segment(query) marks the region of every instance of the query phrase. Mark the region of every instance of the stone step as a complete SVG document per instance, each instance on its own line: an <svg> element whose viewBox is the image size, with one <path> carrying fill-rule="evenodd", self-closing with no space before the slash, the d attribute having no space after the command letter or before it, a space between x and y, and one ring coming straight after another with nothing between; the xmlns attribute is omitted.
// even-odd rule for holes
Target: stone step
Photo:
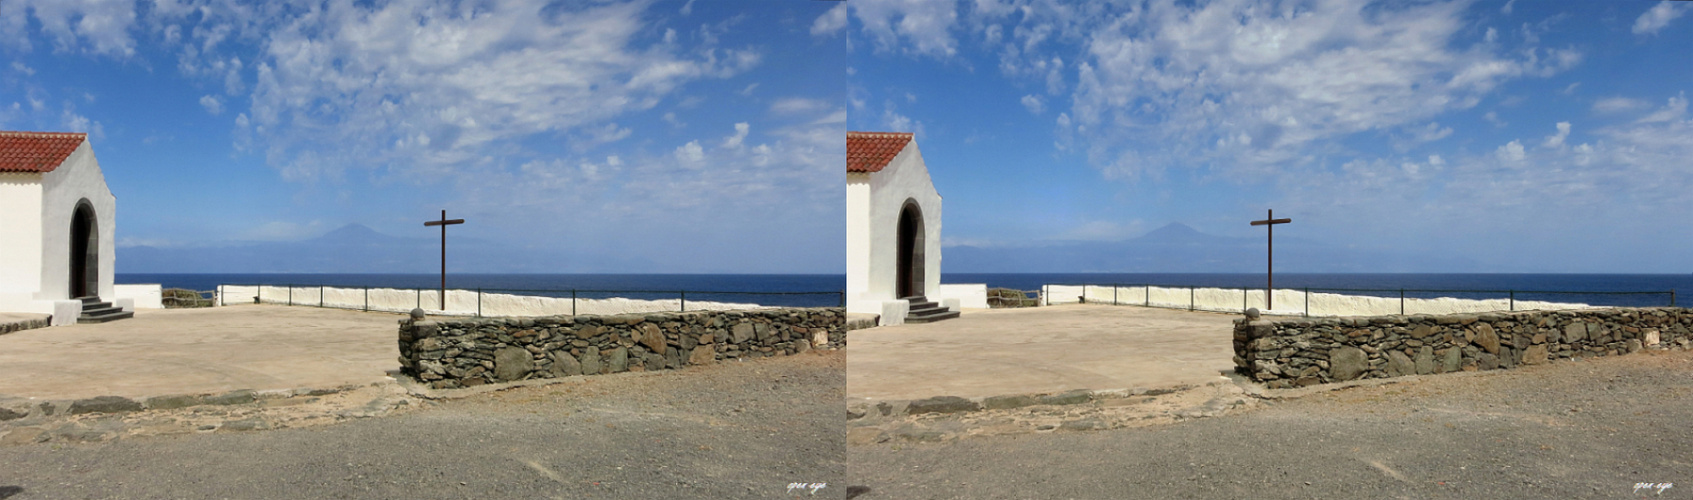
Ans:
<svg viewBox="0 0 1693 500"><path fill-rule="evenodd" d="M908 323L927 323L960 317L960 312L954 311L944 311L946 312L932 313L921 315L908 316L905 321Z"/></svg>
<svg viewBox="0 0 1693 500"><path fill-rule="evenodd" d="M111 308L100 311L96 314L85 313L78 318L78 323L101 323L123 319L132 318L135 313L115 308Z"/></svg>
<svg viewBox="0 0 1693 500"><path fill-rule="evenodd" d="M133 317L133 312L127 312L115 306L109 302L102 301L97 297L89 296L76 298L82 302L82 309L77 321L81 323L100 323Z"/></svg>

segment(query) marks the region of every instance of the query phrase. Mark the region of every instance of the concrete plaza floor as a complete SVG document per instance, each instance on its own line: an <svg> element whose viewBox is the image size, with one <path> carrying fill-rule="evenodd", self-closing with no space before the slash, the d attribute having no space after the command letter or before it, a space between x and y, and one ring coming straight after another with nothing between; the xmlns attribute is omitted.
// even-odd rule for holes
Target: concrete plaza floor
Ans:
<svg viewBox="0 0 1693 500"><path fill-rule="evenodd" d="M967 398L1057 392L1078 389L1100 390L1168 387L1211 383L1233 369L1231 340L1234 315L1130 306L1064 305L1038 308L966 311L960 318L925 324L911 324L853 330L847 351L847 393L849 400L903 400L947 395Z"/></svg>
<svg viewBox="0 0 1693 500"><path fill-rule="evenodd" d="M215 393L243 389L254 390L333 387L383 381L389 370L398 370L397 323L403 315L305 307L246 305L199 309L139 310L134 318L106 323L41 328L0 335L0 395L54 399L68 399L111 395L135 398L171 394Z"/></svg>

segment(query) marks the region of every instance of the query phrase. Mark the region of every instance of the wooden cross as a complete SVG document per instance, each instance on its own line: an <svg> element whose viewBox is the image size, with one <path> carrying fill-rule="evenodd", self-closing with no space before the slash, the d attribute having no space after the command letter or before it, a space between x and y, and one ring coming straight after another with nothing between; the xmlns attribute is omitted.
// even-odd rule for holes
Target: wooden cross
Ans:
<svg viewBox="0 0 1693 500"><path fill-rule="evenodd" d="M445 234L446 226L451 225L462 224L466 221L462 219L457 219L447 220L445 217L445 210L441 210L441 220L431 221L425 221L424 226L441 226L441 269L440 304L441 310L446 311L445 294Z"/></svg>
<svg viewBox="0 0 1693 500"><path fill-rule="evenodd" d="M1273 286L1273 225L1278 224L1291 223L1291 218L1275 219L1273 216L1273 210L1269 210L1267 219L1249 222L1253 226L1268 226L1268 251L1267 274L1266 312L1272 308Z"/></svg>

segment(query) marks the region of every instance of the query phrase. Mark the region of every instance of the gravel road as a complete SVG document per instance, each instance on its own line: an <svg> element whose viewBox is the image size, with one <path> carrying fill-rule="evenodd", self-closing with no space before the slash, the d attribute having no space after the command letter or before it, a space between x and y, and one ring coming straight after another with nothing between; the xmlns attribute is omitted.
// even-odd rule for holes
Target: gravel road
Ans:
<svg viewBox="0 0 1693 500"><path fill-rule="evenodd" d="M1574 361L1514 370L1422 377L1404 382L1326 392L1260 405L1257 409L1167 425L1127 429L974 437L940 443L890 442L848 447L848 472L853 484L871 488L860 500L948 498L1120 499L1124 498L1693 498L1693 351L1671 351ZM1667 490L1635 489L1638 484L1671 485Z"/></svg>
<svg viewBox="0 0 1693 500"><path fill-rule="evenodd" d="M522 388L435 403L400 415L321 426L264 431L135 437L90 444L50 443L0 447L0 499L105 498L838 498L844 495L844 354L839 351L814 353L635 376L594 377L578 383ZM787 486L801 482L827 484L814 495Z"/></svg>

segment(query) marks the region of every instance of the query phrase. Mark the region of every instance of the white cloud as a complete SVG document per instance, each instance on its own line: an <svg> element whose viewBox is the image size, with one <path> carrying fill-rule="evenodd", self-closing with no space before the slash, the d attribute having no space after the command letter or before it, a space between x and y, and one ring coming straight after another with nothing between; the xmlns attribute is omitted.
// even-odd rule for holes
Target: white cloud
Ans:
<svg viewBox="0 0 1693 500"><path fill-rule="evenodd" d="M1441 127L1439 123L1435 122L1431 122L1424 127L1416 130L1416 139L1420 142L1429 142L1441 139L1449 136L1455 131L1450 127Z"/></svg>
<svg viewBox="0 0 1693 500"><path fill-rule="evenodd" d="M686 143L675 150L675 157L681 161L683 165L690 166L696 166L703 161L705 156L703 149L697 140Z"/></svg>
<svg viewBox="0 0 1693 500"><path fill-rule="evenodd" d="M11 68L15 71L22 73L26 76L32 76L35 74L35 70L26 65L20 61L12 61Z"/></svg>
<svg viewBox="0 0 1693 500"><path fill-rule="evenodd" d="M98 121L93 120L83 115L76 113L75 108L67 103L61 112L60 121L60 126L69 131L86 133L96 139L100 139L104 137L103 125Z"/></svg>
<svg viewBox="0 0 1693 500"><path fill-rule="evenodd" d="M1678 120L1686 114L1688 102L1684 94L1669 98L1666 106L1651 114L1638 120L1639 123L1648 123L1665 122Z"/></svg>
<svg viewBox="0 0 1693 500"><path fill-rule="evenodd" d="M1526 157L1524 148L1519 141L1514 140L1500 147L1496 151L1496 156L1502 161L1509 163L1515 163L1522 162Z"/></svg>
<svg viewBox="0 0 1693 500"><path fill-rule="evenodd" d="M1592 110L1597 113L1615 113L1640 110L1649 107L1648 103L1641 100L1622 97L1613 97L1597 100L1592 107Z"/></svg>
<svg viewBox="0 0 1693 500"><path fill-rule="evenodd" d="M52 39L55 52L84 52L119 57L128 57L134 53L136 43L129 33L136 23L137 15L134 2L126 0L8 0L0 10L0 38L23 50L32 50L27 33L32 18L42 33Z"/></svg>
<svg viewBox="0 0 1693 500"><path fill-rule="evenodd" d="M220 114L223 110L223 104L217 97L210 95L204 95L199 100L199 104L208 111L207 112L215 116Z"/></svg>
<svg viewBox="0 0 1693 500"><path fill-rule="evenodd" d="M1044 109L1044 105L1042 101L1039 97L1032 95L1025 95L1020 99L1021 104L1032 113L1038 115L1042 113Z"/></svg>
<svg viewBox="0 0 1693 500"><path fill-rule="evenodd" d="M1483 115L1483 119L1497 127L1504 127L1508 125L1508 123L1498 117L1497 113L1493 111L1489 111Z"/></svg>
<svg viewBox="0 0 1693 500"><path fill-rule="evenodd" d="M760 53L699 43L686 45L664 44L643 15L646 3L585 4L573 10L548 8L540 3L516 2L452 6L421 0L363 5L338 2L287 12L264 30L263 56L250 63L201 51L188 58L183 71L222 77L238 66L253 75L248 115L254 126L253 143L289 180L336 178L344 169L382 167L390 174L431 173L471 165L534 134L561 132L600 143L627 137L627 129L608 124L624 114L650 109L691 81L732 77L760 63ZM193 31L216 32L221 18L199 21ZM211 35L198 46L217 48ZM229 36L252 36L234 28Z"/></svg>
<svg viewBox="0 0 1693 500"><path fill-rule="evenodd" d="M1083 44L1087 57L1068 65L1076 70L1070 117L1092 163L1120 174L1178 166L1269 173L1276 166L1307 162L1330 142L1362 132L1398 129L1452 111L1472 108L1501 84L1514 79L1552 75L1579 64L1582 55L1575 50L1530 48L1514 52L1486 43L1463 43L1466 3L1418 3L1368 6L1358 2L1320 2L1303 4L1297 9L1272 2L1243 0L1190 6L1161 4L1100 17L1102 23ZM1447 136L1446 129L1437 126L1417 132L1424 141Z"/></svg>
<svg viewBox="0 0 1693 500"><path fill-rule="evenodd" d="M853 16L859 20L863 31L874 43L877 51L896 51L942 58L950 57L956 53L957 43L950 32L957 20L957 12L953 3L941 1L855 0L847 3L852 10Z"/></svg>
<svg viewBox="0 0 1693 500"><path fill-rule="evenodd" d="M723 147L732 149L741 147L750 130L749 124L745 122L741 122L734 125L735 133L724 140Z"/></svg>
<svg viewBox="0 0 1693 500"><path fill-rule="evenodd" d="M660 118L676 128L682 128L686 126L686 124L677 118L674 112L667 112Z"/></svg>
<svg viewBox="0 0 1693 500"><path fill-rule="evenodd" d="M1556 125L1557 133L1547 137L1544 143L1544 147L1556 149L1564 146L1571 129L1571 123L1567 122L1558 122Z"/></svg>
<svg viewBox="0 0 1693 500"><path fill-rule="evenodd" d="M772 113L783 114L803 114L820 112L832 108L829 104L821 100L793 97L779 99L772 104L770 109Z"/></svg>
<svg viewBox="0 0 1693 500"><path fill-rule="evenodd" d="M815 36L822 35L831 35L838 32L847 25L848 17L847 6L847 2L841 2L840 4L830 9L825 13L816 19L810 29L810 34Z"/></svg>
<svg viewBox="0 0 1693 500"><path fill-rule="evenodd" d="M1637 18L1631 31L1636 34L1655 34L1676 19L1685 14L1689 7L1689 3L1683 2L1663 1L1657 3Z"/></svg>
<svg viewBox="0 0 1693 500"><path fill-rule="evenodd" d="M919 136L923 136L923 126L921 122L899 113L890 105L884 111L882 123L887 130L898 132L908 132L913 133Z"/></svg>

